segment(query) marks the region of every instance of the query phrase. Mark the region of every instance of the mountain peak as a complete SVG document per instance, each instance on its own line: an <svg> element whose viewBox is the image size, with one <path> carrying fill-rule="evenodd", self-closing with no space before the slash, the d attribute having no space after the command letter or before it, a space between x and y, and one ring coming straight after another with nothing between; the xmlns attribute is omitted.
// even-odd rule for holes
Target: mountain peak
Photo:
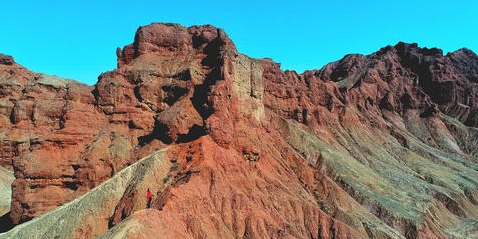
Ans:
<svg viewBox="0 0 478 239"><path fill-rule="evenodd" d="M0 64L7 65L13 65L15 62L12 56L6 55L0 53Z"/></svg>
<svg viewBox="0 0 478 239"><path fill-rule="evenodd" d="M478 63L476 55L465 49L444 55L441 50L401 42L369 55L351 54L320 69L298 74L294 71L282 71L279 64L269 59L255 59L240 53L224 31L211 25L185 27L178 24L154 23L138 29L133 43L117 50L119 68L102 74L97 84L89 86L56 77L33 73L22 67L0 65L0 165L14 172L13 193L0 191L2 198L11 198L10 212L0 218L0 225L15 224L0 238L137 238L164 235L169 238L304 238L349 239L374 238L385 239L428 238L433 239L477 237L476 220L478 216L478 160L476 149L478 134ZM0 178L0 185L8 187L11 177ZM153 195L150 203L145 199L148 191ZM153 210L144 210L149 205Z"/></svg>
<svg viewBox="0 0 478 239"><path fill-rule="evenodd" d="M135 42L126 46L122 50L119 48L117 49L118 63L118 67L127 64L139 56L145 54L153 53L157 55L169 56L174 55L184 55L193 50L200 51L208 50L208 48L215 48L236 50L235 46L223 29L217 28L211 25L199 25L188 27L173 23L152 23L150 25L139 27L135 35Z"/></svg>

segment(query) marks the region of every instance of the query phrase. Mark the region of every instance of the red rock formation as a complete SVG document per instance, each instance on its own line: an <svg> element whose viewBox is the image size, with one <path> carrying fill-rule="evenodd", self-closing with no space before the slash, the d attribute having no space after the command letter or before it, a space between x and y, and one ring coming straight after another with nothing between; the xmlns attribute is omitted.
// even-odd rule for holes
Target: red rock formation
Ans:
<svg viewBox="0 0 478 239"><path fill-rule="evenodd" d="M176 24L154 24L138 29L134 43L118 53L118 64L126 66L100 76L96 86L87 86L73 81L31 72L13 61L13 57L1 55L1 125L5 130L1 136L2 156L2 166L15 169L16 180L13 186L12 219L16 223L28 220L82 194L111 176L118 170L167 143L184 141L204 134L203 120L195 109L197 101L185 101L175 104L180 98L201 97L193 94L194 89L210 71L211 59L206 59L209 53L215 54L224 49L236 49L223 30L210 26L199 26L187 28ZM169 59L174 55L174 63Z"/></svg>
<svg viewBox="0 0 478 239"><path fill-rule="evenodd" d="M464 49L443 56L442 51L403 43L386 47L371 55L349 55L320 69L298 74L294 71L281 71L280 65L269 59L253 59L239 53L224 31L209 25L186 27L175 24L153 24L137 29L134 43L117 50L118 69L102 74L94 87L67 80L32 72L0 55L0 113L2 165L15 170L11 216L17 224L38 216L83 194L134 162L158 149L166 148L171 165L166 178L149 178L156 183L149 185L154 193L153 208L160 211L133 213L144 205L140 175L114 202L106 203L111 210L101 215L92 231L71 231L77 237L97 236L116 225L105 237L115 235L143 215L149 219L138 219L148 231L162 217L161 223L178 226L173 232L160 227L156 232L178 238L211 238L445 238L472 233L471 226L478 213L476 147L477 133L474 127L478 126L478 57L471 51Z"/></svg>
<svg viewBox="0 0 478 239"><path fill-rule="evenodd" d="M11 56L5 55L0 53L0 64L7 65L11 65L15 63L13 57Z"/></svg>

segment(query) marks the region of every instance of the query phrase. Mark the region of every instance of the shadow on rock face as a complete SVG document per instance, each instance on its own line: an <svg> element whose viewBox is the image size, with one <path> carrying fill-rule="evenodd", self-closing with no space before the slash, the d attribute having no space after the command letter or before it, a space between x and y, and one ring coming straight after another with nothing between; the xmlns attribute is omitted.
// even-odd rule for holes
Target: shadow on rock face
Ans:
<svg viewBox="0 0 478 239"><path fill-rule="evenodd" d="M6 214L0 217L0 233L6 232L13 228L15 226L12 221L10 215L10 213L6 213Z"/></svg>

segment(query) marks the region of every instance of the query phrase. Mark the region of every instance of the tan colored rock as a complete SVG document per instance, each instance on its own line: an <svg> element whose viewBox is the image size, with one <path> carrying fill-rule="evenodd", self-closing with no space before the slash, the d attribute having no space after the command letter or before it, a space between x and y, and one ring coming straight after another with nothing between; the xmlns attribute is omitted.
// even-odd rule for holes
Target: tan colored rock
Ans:
<svg viewBox="0 0 478 239"><path fill-rule="evenodd" d="M0 217L4 215L10 211L11 199L11 185L12 183L15 178L12 172L2 167L0 167Z"/></svg>

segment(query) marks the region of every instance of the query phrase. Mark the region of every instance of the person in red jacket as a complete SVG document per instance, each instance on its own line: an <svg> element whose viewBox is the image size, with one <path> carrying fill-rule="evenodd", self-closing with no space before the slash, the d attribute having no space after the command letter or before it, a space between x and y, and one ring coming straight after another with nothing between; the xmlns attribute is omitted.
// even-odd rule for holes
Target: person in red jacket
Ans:
<svg viewBox="0 0 478 239"><path fill-rule="evenodd" d="M147 194L147 209L151 209L150 205L151 203L152 198L152 194L149 188L148 187Z"/></svg>

